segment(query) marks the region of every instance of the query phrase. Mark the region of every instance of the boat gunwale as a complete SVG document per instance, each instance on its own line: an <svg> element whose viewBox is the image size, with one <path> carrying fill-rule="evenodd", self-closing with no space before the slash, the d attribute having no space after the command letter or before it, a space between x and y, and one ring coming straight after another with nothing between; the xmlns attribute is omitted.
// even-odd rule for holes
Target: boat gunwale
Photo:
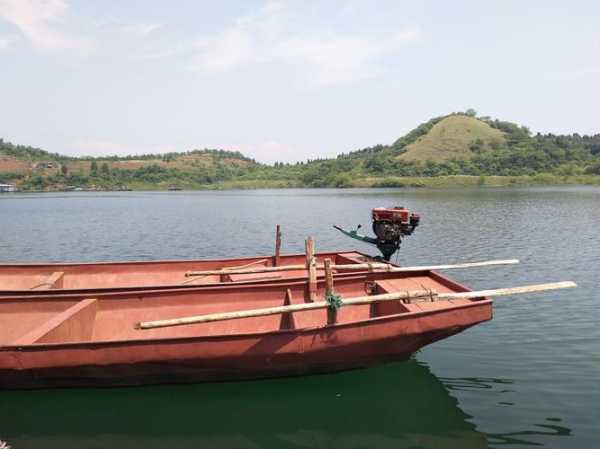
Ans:
<svg viewBox="0 0 600 449"><path fill-rule="evenodd" d="M45 263L29 262L24 262L10 263L0 262L0 268L21 267L33 268L37 267L78 266L89 266L98 265L102 266L109 265L148 265L166 263L189 263L234 261L238 260L243 261L258 259L271 258L276 257L271 254L270 255L254 256L247 256L218 259L170 259L148 260L135 260L129 261L125 260L113 261L79 262L49 262ZM352 250L346 251L320 251L314 255L317 256L350 253L356 253L366 257L372 258L372 256L367 255L359 251ZM305 253L292 253L288 254L282 254L281 257L300 257L305 256Z"/></svg>
<svg viewBox="0 0 600 449"><path fill-rule="evenodd" d="M206 341L225 340L282 335L287 334L295 334L299 336L316 331L341 329L346 327L376 323L393 320L410 318L414 318L484 305L493 304L493 300L486 297L470 299L468 303L460 304L454 304L450 307L429 310L409 311L341 323L325 324L318 326L313 326L294 329L281 329L257 332L193 336L187 337L167 337L147 339L109 340L86 341L65 343L43 343L27 345L0 345L0 352L33 352L48 349L89 349L116 346L139 345L170 343L191 343L204 340ZM441 281L457 292L471 292L469 288L434 271L425 270L434 278ZM120 298L104 298L116 300ZM157 290L163 293L164 290ZM223 286L214 286L218 288ZM34 300L37 298L29 298Z"/></svg>

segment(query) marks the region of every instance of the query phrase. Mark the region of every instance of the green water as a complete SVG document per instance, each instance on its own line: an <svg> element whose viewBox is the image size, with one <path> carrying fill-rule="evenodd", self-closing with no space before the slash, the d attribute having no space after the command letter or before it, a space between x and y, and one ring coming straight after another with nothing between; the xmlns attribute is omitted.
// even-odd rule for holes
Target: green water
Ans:
<svg viewBox="0 0 600 449"><path fill-rule="evenodd" d="M346 225L367 224L371 206L404 204L424 215L421 227L405 242L399 261L404 264L427 264L515 257L522 260L521 266L447 272L452 277L476 289L558 280L574 280L580 285L577 290L496 300L494 320L421 350L411 361L340 374L250 382L94 390L0 391L0 438L15 448L420 448L591 448L600 448L600 340L598 282L600 271L600 188L572 188L415 190L315 190L39 195L0 195L0 260L5 261L181 258L263 254L272 252L274 223L283 224L285 252L300 252L305 235L316 235L318 249L371 249L345 238L329 228L334 223Z"/></svg>
<svg viewBox="0 0 600 449"><path fill-rule="evenodd" d="M184 448L244 448L267 447L279 448L380 447L408 448L419 447L486 447L486 438L474 428L442 382L424 365L411 361L386 367L328 376L316 376L255 382L170 386L131 389L44 391L28 394L10 392L3 395L2 415L10 413L14 431L4 436L21 448L94 448L98 447L143 448L173 447Z"/></svg>

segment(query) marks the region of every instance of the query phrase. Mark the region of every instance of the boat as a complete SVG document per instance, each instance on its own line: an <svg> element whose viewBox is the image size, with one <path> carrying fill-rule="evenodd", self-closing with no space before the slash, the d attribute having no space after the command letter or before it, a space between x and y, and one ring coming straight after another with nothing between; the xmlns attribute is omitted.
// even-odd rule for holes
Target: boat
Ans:
<svg viewBox="0 0 600 449"><path fill-rule="evenodd" d="M261 258L184 261L116 262L84 264L0 265L0 389L93 386L112 386L254 379L335 372L406 359L423 347L492 318L492 297L574 287L572 281L474 292L441 274L436 270L492 266L518 263L517 259L430 266L400 267L389 262L390 256L399 249L401 237L412 234L420 218L402 207L373 210L373 228L377 239L336 227L348 236L376 245L383 255L375 259L355 251L315 254L313 237L306 239L304 254L280 256L281 234L277 226L275 255Z"/></svg>
<svg viewBox="0 0 600 449"><path fill-rule="evenodd" d="M193 288L111 292L84 298L62 295L3 298L0 302L0 389L130 385L239 380L325 373L367 367L390 361L405 360L422 347L492 318L492 296L573 287L573 282L474 292L434 271L389 272L377 271L350 274L335 278L327 267L325 277L314 280L309 278L250 284L223 284Z"/></svg>
<svg viewBox="0 0 600 449"><path fill-rule="evenodd" d="M66 293L93 293L148 290L194 287L222 282L244 283L263 282L277 279L301 277L306 275L306 269L280 271L276 273L251 273L231 274L223 273L211 275L190 277L185 275L191 271L234 269L245 269L263 267L301 265L306 263L306 254L275 255L225 259L107 262L85 263L8 264L0 264L0 297L9 296L28 295L47 296ZM325 259L330 259L337 264L354 264L376 262L371 257L356 251L315 253L317 263L322 264Z"/></svg>
<svg viewBox="0 0 600 449"><path fill-rule="evenodd" d="M355 270L343 265L364 265L384 261L389 263L390 258L400 247L401 238L411 235L420 222L420 216L402 207L390 208L376 208L372 210L373 229L377 237L362 236L355 231L347 231L337 225L333 227L354 238L375 245L381 252L383 256L374 257L355 251L315 253L315 242L313 236L305 240L305 254L281 255L282 236L280 224L276 226L274 254L269 256L211 260L184 260L78 263L22 264L0 264L0 297L25 295L45 297L62 293L85 294L94 294L117 291L136 291L190 287L219 283L250 283L270 281L276 279L305 277L311 264L323 266L326 259L341 267L335 272L339 275ZM295 268L274 271L258 269L262 268L289 267ZM314 278L323 275L323 270L315 269L312 274ZM189 276L190 272L204 274Z"/></svg>
<svg viewBox="0 0 600 449"><path fill-rule="evenodd" d="M369 366L386 361L406 359L421 347L492 318L492 301L485 298L414 302L388 301L343 306L336 311L336 320L331 322L331 308L318 308L264 316L143 329L143 323L187 316L260 309L289 305L311 306L319 302L308 298L308 281L304 279L284 282L209 286L199 289L171 289L107 293L97 298L72 298L67 295L55 295L44 298L17 297L0 301L0 388L22 388L133 385L161 383L236 380L330 372ZM345 298L367 296L426 289L439 292L468 292L467 288L435 272L426 271L413 273L360 273L335 279L335 292ZM325 279L317 282L317 299L325 298Z"/></svg>

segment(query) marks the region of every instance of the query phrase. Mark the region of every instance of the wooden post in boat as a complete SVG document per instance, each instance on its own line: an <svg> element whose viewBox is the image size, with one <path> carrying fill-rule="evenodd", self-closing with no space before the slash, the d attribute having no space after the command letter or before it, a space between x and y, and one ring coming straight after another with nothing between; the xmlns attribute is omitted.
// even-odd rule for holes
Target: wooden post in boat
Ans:
<svg viewBox="0 0 600 449"><path fill-rule="evenodd" d="M317 297L317 265L316 260L314 256L315 252L315 244L314 237L309 236L305 242L306 256L306 267L308 271L308 296L311 301L316 301Z"/></svg>
<svg viewBox="0 0 600 449"><path fill-rule="evenodd" d="M276 233L275 252L273 266L279 266L280 264L281 239L281 227L278 223L276 226Z"/></svg>
<svg viewBox="0 0 600 449"><path fill-rule="evenodd" d="M325 294L326 299L334 294L333 285L333 275L331 265L331 261L328 257L324 261L325 278L326 284ZM327 311L328 324L335 324L337 321L337 310L330 307Z"/></svg>
<svg viewBox="0 0 600 449"><path fill-rule="evenodd" d="M333 275L331 265L331 261L328 257L324 261L325 278L326 282L326 294L333 294Z"/></svg>
<svg viewBox="0 0 600 449"><path fill-rule="evenodd" d="M305 265L307 270L308 270L310 265L311 259L311 250L310 252L311 237L308 237L305 241Z"/></svg>

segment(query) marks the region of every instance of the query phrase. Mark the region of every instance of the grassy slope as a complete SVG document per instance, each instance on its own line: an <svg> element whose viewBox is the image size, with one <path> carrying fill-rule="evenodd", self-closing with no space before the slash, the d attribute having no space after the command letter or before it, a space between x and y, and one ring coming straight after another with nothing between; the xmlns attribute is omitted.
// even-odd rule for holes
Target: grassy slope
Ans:
<svg viewBox="0 0 600 449"><path fill-rule="evenodd" d="M439 162L455 158L470 158L473 154L469 147L478 140L482 142L482 148L488 148L493 144L502 145L505 140L502 132L491 127L486 123L475 118L462 115L454 115L445 118L433 126L430 131L415 142L407 146L402 154L397 158L407 161L422 161L431 160Z"/></svg>

